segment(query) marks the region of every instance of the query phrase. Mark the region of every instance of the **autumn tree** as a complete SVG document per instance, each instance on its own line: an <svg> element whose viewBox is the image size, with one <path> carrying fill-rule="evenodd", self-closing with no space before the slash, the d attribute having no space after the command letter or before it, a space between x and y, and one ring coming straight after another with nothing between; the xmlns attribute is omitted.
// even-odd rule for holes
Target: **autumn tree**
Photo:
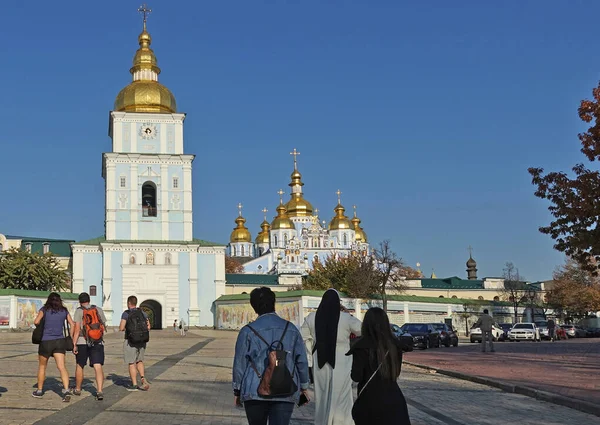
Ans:
<svg viewBox="0 0 600 425"><path fill-rule="evenodd" d="M553 276L554 280L552 288L547 294L548 304L557 311L567 316L576 317L584 317L590 312L600 310L600 279L586 267L582 267L575 259L568 258L564 264L556 270Z"/></svg>
<svg viewBox="0 0 600 425"><path fill-rule="evenodd" d="M513 309L514 319L514 323L518 323L518 309L527 299L527 289L525 283L523 282L518 270L512 262L507 262L503 270L504 286L500 291L502 299L510 303Z"/></svg>
<svg viewBox="0 0 600 425"><path fill-rule="evenodd" d="M61 291L69 289L69 274L60 265L58 258L50 253L41 255L37 253L31 253L24 250L14 248L3 252L0 256L0 288L5 289L37 290L44 291Z"/></svg>
<svg viewBox="0 0 600 425"><path fill-rule="evenodd" d="M390 290L396 292L402 292L406 289L405 280L420 278L420 273L405 264L402 260L391 248L389 239L380 242L378 247L373 250L373 258L375 262L377 273L376 286L377 284L377 294L381 296L382 300L382 309L387 312L388 293Z"/></svg>
<svg viewBox="0 0 600 425"><path fill-rule="evenodd" d="M545 173L543 168L529 168L533 185L537 187L535 195L550 202L549 210L554 218L550 224L539 229L542 233L547 234L555 241L554 248L565 253L579 264L581 268L597 274L600 261L600 174L596 169L587 168L582 162L572 168L572 175L558 171ZM591 123L589 128L578 136L582 146L581 151L590 163L600 160L600 85L593 90L593 100L582 100L578 110L579 118L586 123Z"/></svg>
<svg viewBox="0 0 600 425"><path fill-rule="evenodd" d="M226 255L225 258L225 273L231 274L242 273L243 273L244 269L243 265L236 260L231 257Z"/></svg>

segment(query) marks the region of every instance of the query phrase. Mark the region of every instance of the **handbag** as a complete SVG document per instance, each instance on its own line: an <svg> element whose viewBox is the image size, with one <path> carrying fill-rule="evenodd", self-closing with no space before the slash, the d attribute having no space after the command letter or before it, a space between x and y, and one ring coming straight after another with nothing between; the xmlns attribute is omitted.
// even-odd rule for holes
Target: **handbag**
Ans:
<svg viewBox="0 0 600 425"><path fill-rule="evenodd" d="M35 344L40 344L42 341L45 323L45 315L44 313L40 322L35 328L32 333L32 343Z"/></svg>
<svg viewBox="0 0 600 425"><path fill-rule="evenodd" d="M69 324L67 320L66 319L63 323L63 334L66 336L64 337L65 343L65 350L68 351L73 351L74 347L73 339L72 338L70 332L70 328Z"/></svg>
<svg viewBox="0 0 600 425"><path fill-rule="evenodd" d="M368 385L379 371L382 366L383 362L383 361L379 365L375 371L370 377L363 387L362 388L357 397L358 398L364 391ZM389 352L390 351L387 351L384 356L383 360L386 358Z"/></svg>

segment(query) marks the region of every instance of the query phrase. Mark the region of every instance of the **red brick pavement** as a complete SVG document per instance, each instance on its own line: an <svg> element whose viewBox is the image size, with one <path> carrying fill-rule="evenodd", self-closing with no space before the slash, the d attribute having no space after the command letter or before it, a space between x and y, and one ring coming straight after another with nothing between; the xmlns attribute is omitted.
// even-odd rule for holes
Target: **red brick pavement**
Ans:
<svg viewBox="0 0 600 425"><path fill-rule="evenodd" d="M412 363L493 379L513 385L522 385L549 392L594 403L600 403L600 339L574 339L566 341L533 343L534 342L501 342L495 344L496 353L481 353L479 344L462 344L456 347L422 350L406 353L404 359Z"/></svg>

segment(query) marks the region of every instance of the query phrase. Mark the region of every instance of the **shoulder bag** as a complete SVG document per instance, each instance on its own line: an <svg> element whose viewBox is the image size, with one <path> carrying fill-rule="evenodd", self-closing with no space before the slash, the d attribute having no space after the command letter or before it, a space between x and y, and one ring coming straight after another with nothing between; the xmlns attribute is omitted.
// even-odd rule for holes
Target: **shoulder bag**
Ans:
<svg viewBox="0 0 600 425"><path fill-rule="evenodd" d="M42 341L45 323L45 311L40 322L35 328L33 331L32 336L32 343L35 344L40 344Z"/></svg>
<svg viewBox="0 0 600 425"><path fill-rule="evenodd" d="M70 328L69 324L67 320L66 319L63 323L63 332L65 343L65 350L68 351L73 351L74 347L73 339L72 338L70 332Z"/></svg>
<svg viewBox="0 0 600 425"><path fill-rule="evenodd" d="M378 373L382 366L382 363L379 364L379 365L373 374L372 374L359 393L357 399L361 395L375 376ZM384 360L385 360L389 352L388 350L385 354L383 361Z"/></svg>

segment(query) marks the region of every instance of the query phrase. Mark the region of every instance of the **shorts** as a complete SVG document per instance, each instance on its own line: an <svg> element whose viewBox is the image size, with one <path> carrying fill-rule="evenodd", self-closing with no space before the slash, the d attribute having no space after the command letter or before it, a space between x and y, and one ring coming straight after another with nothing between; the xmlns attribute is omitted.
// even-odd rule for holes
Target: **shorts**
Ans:
<svg viewBox="0 0 600 425"><path fill-rule="evenodd" d="M64 338L60 338L58 339L43 341L39 345L38 354L46 358L53 357L53 355L57 353L62 354L66 354L66 342Z"/></svg>
<svg viewBox="0 0 600 425"><path fill-rule="evenodd" d="M124 357L125 363L130 364L134 364L139 362L143 362L144 358L145 348L146 348L145 344L140 347L134 347L130 346L128 340L124 340Z"/></svg>
<svg viewBox="0 0 600 425"><path fill-rule="evenodd" d="M104 344L96 344L89 346L86 344L78 344L77 347L76 362L81 368L85 367L87 361L89 358L89 366L92 367L96 364L103 365L105 357L104 352Z"/></svg>

